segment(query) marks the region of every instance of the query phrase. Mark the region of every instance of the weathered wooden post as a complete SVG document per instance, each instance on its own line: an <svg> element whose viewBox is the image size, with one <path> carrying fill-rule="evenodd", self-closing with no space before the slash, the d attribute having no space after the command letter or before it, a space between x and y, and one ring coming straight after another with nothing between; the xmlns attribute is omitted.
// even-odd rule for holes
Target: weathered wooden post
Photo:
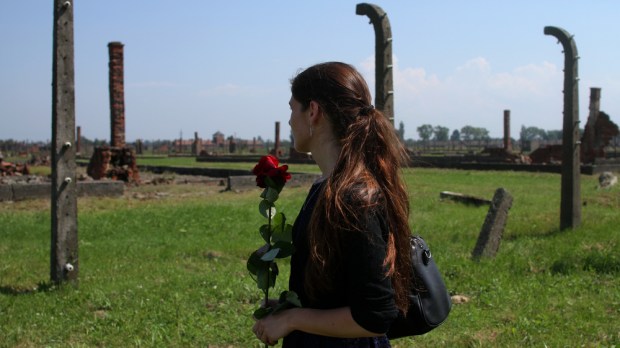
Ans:
<svg viewBox="0 0 620 348"><path fill-rule="evenodd" d="M561 208L560 219L560 229L575 228L581 224L580 166L579 116L578 103L578 58L577 48L572 35L560 28L549 26L544 28L544 34L556 37L563 47L565 60L564 67L563 129L562 148Z"/></svg>
<svg viewBox="0 0 620 348"><path fill-rule="evenodd" d="M54 0L54 7L53 51L52 128L52 147L51 220L51 263L50 272L52 281L58 283L70 280L77 281L79 268L78 257L77 214L77 194L75 175L76 168L75 157L75 104L74 79L73 0Z"/></svg>
<svg viewBox="0 0 620 348"><path fill-rule="evenodd" d="M472 258L477 261L482 257L495 257L498 251L505 226L507 221L509 209L511 208L513 200L512 196L504 188L498 188L495 193L480 233L474 250L472 253Z"/></svg>
<svg viewBox="0 0 620 348"><path fill-rule="evenodd" d="M379 110L394 124L393 93L393 75L392 52L392 36L390 23L387 15L378 5L361 3L356 5L356 15L367 15L374 27L375 35L375 107Z"/></svg>

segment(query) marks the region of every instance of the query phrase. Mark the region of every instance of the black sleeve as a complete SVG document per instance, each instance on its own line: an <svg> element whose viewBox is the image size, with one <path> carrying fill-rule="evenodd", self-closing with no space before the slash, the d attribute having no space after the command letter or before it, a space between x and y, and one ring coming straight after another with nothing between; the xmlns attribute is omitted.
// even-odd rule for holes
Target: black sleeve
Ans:
<svg viewBox="0 0 620 348"><path fill-rule="evenodd" d="M387 332L392 321L396 318L398 311L394 299L394 293L390 279L386 274L387 268L383 265L386 254L387 227L381 215L371 214L364 222L362 231L348 231L345 240L344 250L346 273L346 289L353 318L359 325L369 331L377 333L383 333Z"/></svg>

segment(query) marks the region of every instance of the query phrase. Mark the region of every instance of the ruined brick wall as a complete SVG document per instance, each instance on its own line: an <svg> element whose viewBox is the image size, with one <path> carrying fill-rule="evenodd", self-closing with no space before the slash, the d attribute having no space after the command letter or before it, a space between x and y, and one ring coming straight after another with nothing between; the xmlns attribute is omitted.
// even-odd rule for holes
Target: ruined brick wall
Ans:
<svg viewBox="0 0 620 348"><path fill-rule="evenodd" d="M558 164L562 162L562 153L563 149L561 144L559 145L548 145L544 147L537 148L536 150L529 154L530 160L531 158L531 163L538 164L544 164L542 163L551 164Z"/></svg>
<svg viewBox="0 0 620 348"><path fill-rule="evenodd" d="M618 126L612 121L608 115L600 110L601 89L593 86L591 89L589 110L590 111L581 141L581 161L584 163L593 163L598 158L606 158L605 149L614 137L618 135Z"/></svg>
<svg viewBox="0 0 620 348"><path fill-rule="evenodd" d="M107 173L109 169L111 158L111 152L109 148L104 146L104 147L96 147L87 168L87 174L95 180L99 180L107 177Z"/></svg>
<svg viewBox="0 0 620 348"><path fill-rule="evenodd" d="M112 147L117 147L121 148L125 146L125 118L124 91L123 44L119 42L111 42L108 44L109 54L109 84L110 104L111 126L111 136L110 143Z"/></svg>
<svg viewBox="0 0 620 348"><path fill-rule="evenodd" d="M137 167L134 151L128 148L121 148L102 146L95 149L87 168L87 174L96 180L107 178L114 180L121 180L130 183L140 183L139 171Z"/></svg>
<svg viewBox="0 0 620 348"><path fill-rule="evenodd" d="M581 160L585 163L592 163L596 157L600 156L595 145L596 132L595 127L599 116L600 108L600 101L601 89L599 88L593 87L589 90L591 91L590 96L589 115L584 130L581 141Z"/></svg>
<svg viewBox="0 0 620 348"><path fill-rule="evenodd" d="M582 147L582 152L581 154L583 163L593 163L596 158L606 158L605 148L609 145L612 139L619 134L620 134L618 125L615 124L605 112L599 111L596 118L588 120L584 130L584 134L582 138L582 143L590 145Z"/></svg>

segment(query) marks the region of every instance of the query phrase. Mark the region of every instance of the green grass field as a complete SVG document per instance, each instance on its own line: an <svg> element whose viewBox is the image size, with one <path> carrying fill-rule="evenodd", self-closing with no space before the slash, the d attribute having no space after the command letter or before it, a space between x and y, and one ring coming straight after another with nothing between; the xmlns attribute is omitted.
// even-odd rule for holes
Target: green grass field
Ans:
<svg viewBox="0 0 620 348"><path fill-rule="evenodd" d="M79 286L53 286L49 283L50 227L49 201L0 202L0 347L259 347L251 331L251 314L262 298L244 267L248 255L262 243L257 230L263 222L258 212L259 190L236 193L205 185L163 185L128 188L123 198L79 198ZM560 176L553 174L417 169L404 170L411 197L411 227L427 240L452 295L465 295L470 302L455 305L447 323L424 336L393 341L395 347L609 347L620 346L620 188L597 189L597 176L582 176L582 227L559 232ZM497 258L473 262L470 256L489 207L475 207L439 199L439 192L447 190L491 199L498 187L503 187L515 197ZM290 219L296 216L308 188L285 188L278 203ZM275 294L287 286L288 265L280 261L281 271ZM292 173L317 169L291 165Z"/></svg>
<svg viewBox="0 0 620 348"><path fill-rule="evenodd" d="M140 165L167 166L188 167L220 168L231 169L246 169L251 170L255 163L237 162L222 163L220 162L197 162L195 157L179 157L157 156L146 156L142 157L138 157L136 162ZM292 171L303 173L315 173L320 172L318 166L307 164L296 164L290 167Z"/></svg>

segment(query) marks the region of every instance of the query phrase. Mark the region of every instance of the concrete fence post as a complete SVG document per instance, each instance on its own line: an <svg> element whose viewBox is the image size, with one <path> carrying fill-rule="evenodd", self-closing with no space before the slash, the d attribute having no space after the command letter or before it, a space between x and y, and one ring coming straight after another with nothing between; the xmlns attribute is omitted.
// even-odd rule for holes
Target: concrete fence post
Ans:
<svg viewBox="0 0 620 348"><path fill-rule="evenodd" d="M361 3L356 5L356 15L367 15L374 27L375 35L375 107L383 113L390 121L394 125L393 65L392 60L392 39L391 26L387 15L382 8L373 4Z"/></svg>
<svg viewBox="0 0 620 348"><path fill-rule="evenodd" d="M505 226L507 221L509 209L511 208L513 199L511 195L507 191L502 188L498 188L495 193L480 233L474 250L471 257L475 260L478 260L482 257L495 257L498 251Z"/></svg>
<svg viewBox="0 0 620 348"><path fill-rule="evenodd" d="M564 78L563 119L561 195L560 229L577 228L581 223L580 165L580 152L578 92L578 55L576 45L572 35L560 28L548 26L544 28L544 34L555 36L564 48Z"/></svg>
<svg viewBox="0 0 620 348"><path fill-rule="evenodd" d="M70 280L77 281L79 267L78 258L76 169L75 156L75 109L74 74L73 0L54 0L54 6L52 107L52 152L51 217L51 263L50 272L52 282L59 283Z"/></svg>

